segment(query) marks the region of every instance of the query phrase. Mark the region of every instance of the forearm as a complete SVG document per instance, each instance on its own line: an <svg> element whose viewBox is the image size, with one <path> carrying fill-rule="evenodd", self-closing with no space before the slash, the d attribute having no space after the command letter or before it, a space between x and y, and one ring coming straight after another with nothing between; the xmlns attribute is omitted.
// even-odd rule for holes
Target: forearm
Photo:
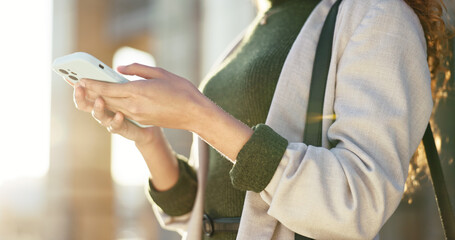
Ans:
<svg viewBox="0 0 455 240"><path fill-rule="evenodd" d="M163 134L161 128L155 127L150 130L153 136L150 140L141 142L136 142L136 146L141 153L147 165L151 175L151 178L154 188L159 191L164 191L170 189L178 180L179 172L177 159L174 155L170 146Z"/></svg>
<svg viewBox="0 0 455 240"><path fill-rule="evenodd" d="M209 144L223 154L233 162L235 161L239 152L249 139L253 133L253 130L243 123L227 113L208 99L199 105L195 110L198 116L193 124L193 129L189 129L197 134Z"/></svg>

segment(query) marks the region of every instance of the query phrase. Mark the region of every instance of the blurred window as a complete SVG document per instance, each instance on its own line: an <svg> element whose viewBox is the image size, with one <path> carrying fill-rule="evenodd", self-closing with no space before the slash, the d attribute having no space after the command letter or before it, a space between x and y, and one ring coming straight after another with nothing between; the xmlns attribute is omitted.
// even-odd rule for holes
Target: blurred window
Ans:
<svg viewBox="0 0 455 240"><path fill-rule="evenodd" d="M1 116L0 121L1 130L0 161L0 185L5 181L27 177L41 177L46 175L49 167L50 111L51 50L52 6L52 0L20 0L16 1L0 1L0 27L1 31L0 46L0 65L2 69L2 81L0 99Z"/></svg>
<svg viewBox="0 0 455 240"><path fill-rule="evenodd" d="M112 135L111 152L111 173L115 183L122 185L138 185L143 186L147 181L149 174L148 169L140 153L135 146L135 143L116 134ZM118 49L114 55L113 64L114 69L121 65L127 65L135 62L151 66L155 66L155 61L151 54L129 47L123 47ZM136 80L141 78L135 76L124 76L130 80Z"/></svg>

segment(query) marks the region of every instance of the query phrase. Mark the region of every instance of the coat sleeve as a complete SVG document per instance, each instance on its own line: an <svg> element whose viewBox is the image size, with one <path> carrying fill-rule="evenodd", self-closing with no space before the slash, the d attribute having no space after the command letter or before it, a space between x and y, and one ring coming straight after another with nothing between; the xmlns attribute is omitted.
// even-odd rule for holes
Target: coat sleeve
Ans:
<svg viewBox="0 0 455 240"><path fill-rule="evenodd" d="M356 27L336 65L336 84L334 106L336 119L328 129L327 137L334 148L329 149L321 147L309 146L304 143L290 142L287 146L273 176L260 194L261 198L269 205L267 213L294 232L316 239L372 239L396 209L402 197L410 159L420 142L431 114L432 106L430 75L426 59L426 43L420 23L413 11L402 1L379 1L376 5L368 10L360 24ZM231 171L244 172L236 175L249 174L257 169L245 170L239 169ZM248 161L248 159L238 159L238 161Z"/></svg>

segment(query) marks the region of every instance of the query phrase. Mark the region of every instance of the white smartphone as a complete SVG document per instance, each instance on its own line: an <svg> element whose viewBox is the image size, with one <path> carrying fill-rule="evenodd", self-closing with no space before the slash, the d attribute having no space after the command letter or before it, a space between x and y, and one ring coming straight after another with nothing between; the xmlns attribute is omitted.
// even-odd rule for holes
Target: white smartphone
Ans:
<svg viewBox="0 0 455 240"><path fill-rule="evenodd" d="M80 79L85 78L114 83L124 83L130 81L93 56L87 53L83 52L76 52L71 54L60 57L55 59L52 65L53 70L58 74L63 77L64 80L72 86L80 80ZM151 127L151 125L144 125L140 124L133 120L127 119L136 125L140 127Z"/></svg>
<svg viewBox="0 0 455 240"><path fill-rule="evenodd" d="M69 84L73 86L80 79L85 78L108 82L117 83L124 83L129 81L127 79L93 56L87 53L83 52L76 52L71 54L60 57L54 60L53 65L53 70L65 79Z"/></svg>

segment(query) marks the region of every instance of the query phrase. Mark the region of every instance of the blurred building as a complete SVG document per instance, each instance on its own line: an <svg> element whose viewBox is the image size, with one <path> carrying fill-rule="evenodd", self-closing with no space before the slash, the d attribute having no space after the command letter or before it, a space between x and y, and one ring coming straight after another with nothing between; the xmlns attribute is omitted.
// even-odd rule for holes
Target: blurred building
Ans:
<svg viewBox="0 0 455 240"><path fill-rule="evenodd" d="M254 6L249 1L202 1L190 0L186 1L164 0L67 0L54 2L54 57L77 51L89 52L106 63L112 63L115 52L122 47L126 46L150 53L156 61L157 65L193 81L196 86L207 71L209 65L226 46L251 20L255 14ZM177 234L160 229L144 196L145 177L143 184L125 186L112 181L110 134L96 123L89 115L76 111L69 97L71 91L61 79L53 80L52 120L63 122L68 130L65 141L51 147L51 167L49 175L50 192L66 192L53 198L54 202L64 202L60 209L50 210L53 219L65 219L66 224L62 224L61 228L48 231L46 239L179 239ZM184 131L166 129L165 132L175 151L188 156L191 142L191 134ZM233 19L229 12L237 12L241 17ZM50 139L59 134L55 128ZM66 184L55 184L64 180ZM129 162L137 159L124 159Z"/></svg>

